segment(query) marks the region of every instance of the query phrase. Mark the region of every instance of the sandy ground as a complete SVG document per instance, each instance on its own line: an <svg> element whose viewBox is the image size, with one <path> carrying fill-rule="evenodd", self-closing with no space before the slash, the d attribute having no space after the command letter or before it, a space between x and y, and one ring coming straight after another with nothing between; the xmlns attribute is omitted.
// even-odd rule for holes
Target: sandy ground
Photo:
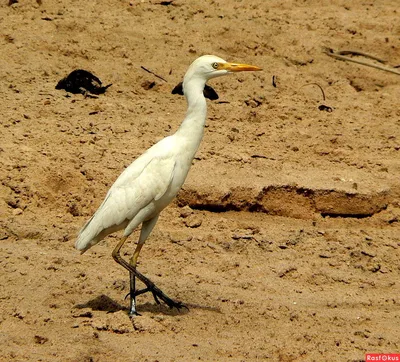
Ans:
<svg viewBox="0 0 400 362"><path fill-rule="evenodd" d="M400 201L400 142L399 75L335 59L323 53L324 46L338 50L358 50L383 58L392 66L400 63L400 12L397 1L287 1L235 0L198 2L182 1L20 1L8 6L4 0L0 8L1 47L0 224L1 268L0 361L17 361L363 361L366 352L400 352ZM126 166L152 144L176 130L185 114L185 99L169 92L180 81L189 64L202 54L214 54L229 60L261 65L265 71L235 75L210 81L221 98L210 103L205 137L183 190L164 212L141 254L139 269L172 297L185 302L190 310L175 311L156 304L149 294L138 298L138 308L142 315L131 321L127 314L128 274L112 260L111 252L120 235L112 235L82 256L73 248L77 232L100 204L108 188ZM93 72L106 84L114 84L96 99L54 90L58 80L79 67ZM138 233L133 234L123 253L127 258L131 255ZM165 78L166 82L143 70L142 66ZM321 105L332 107L332 112L318 110Z"/></svg>

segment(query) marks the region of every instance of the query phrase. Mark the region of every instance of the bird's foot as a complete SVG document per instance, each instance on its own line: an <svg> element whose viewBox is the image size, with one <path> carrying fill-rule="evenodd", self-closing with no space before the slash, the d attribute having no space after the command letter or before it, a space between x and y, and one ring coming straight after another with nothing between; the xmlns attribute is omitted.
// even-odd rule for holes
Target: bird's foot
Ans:
<svg viewBox="0 0 400 362"><path fill-rule="evenodd" d="M150 291L149 288L145 288L140 290L134 290L136 291L127 293L124 299L126 300L129 297L135 298L135 297Z"/></svg>
<svg viewBox="0 0 400 362"><path fill-rule="evenodd" d="M136 316L141 316L141 314L137 312L136 307L137 306L132 306L132 304L128 314L130 318L131 317L132 318Z"/></svg>
<svg viewBox="0 0 400 362"><path fill-rule="evenodd" d="M157 290L149 290L152 292L153 296L154 299L157 304L161 304L160 299L169 307L172 308L170 309L175 308L179 310L183 308L189 310L189 309L186 305L179 301L176 301L170 298L164 293L159 289L157 287Z"/></svg>
<svg viewBox="0 0 400 362"><path fill-rule="evenodd" d="M142 315L136 311L136 296L146 293L148 290L146 287L145 289L139 290L131 290L125 297L126 300L129 296L130 298L130 307L128 315L131 317L140 316Z"/></svg>
<svg viewBox="0 0 400 362"><path fill-rule="evenodd" d="M179 310L182 308L189 309L186 305L179 301L174 300L169 297L157 287L154 284L152 285L140 290L135 290L132 294L131 292L126 295L125 298L131 297L131 306L129 314L130 316L141 315L136 311L135 300L136 297L147 292L151 292L156 303L161 304L160 300L166 304L169 308L175 308Z"/></svg>
<svg viewBox="0 0 400 362"><path fill-rule="evenodd" d="M130 291L129 295L131 299L131 303L130 314L135 316L136 312L136 304L135 300L136 296L140 295L147 292L151 292L157 304L160 304L160 300L164 303L171 308L175 308L179 310L182 308L189 310L183 303L179 301L175 301L170 298L164 293L149 279L138 271L135 266L131 265L119 256L119 251L116 247L113 252L113 256L116 261L126 269L130 272ZM140 290L136 290L135 283L135 278L137 278L146 285L146 288Z"/></svg>

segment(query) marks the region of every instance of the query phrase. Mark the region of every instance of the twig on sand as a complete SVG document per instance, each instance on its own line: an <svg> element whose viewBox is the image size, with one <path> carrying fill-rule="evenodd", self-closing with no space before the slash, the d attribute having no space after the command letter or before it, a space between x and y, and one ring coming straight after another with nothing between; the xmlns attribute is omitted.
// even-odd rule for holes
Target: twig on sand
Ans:
<svg viewBox="0 0 400 362"><path fill-rule="evenodd" d="M276 89L277 85L276 83L277 77L278 76L273 75L272 79L272 83L273 87L275 87Z"/></svg>
<svg viewBox="0 0 400 362"><path fill-rule="evenodd" d="M371 55L367 54L363 52L350 50L338 51L329 48L325 48L324 52L329 56L336 58L341 60L348 61L385 71L400 75L400 72L392 67L388 66L384 66L377 64L368 63L368 62L350 57L345 55L354 55L361 56L372 59L381 63L386 64L386 61L383 60Z"/></svg>
<svg viewBox="0 0 400 362"><path fill-rule="evenodd" d="M142 69L147 72L154 75L155 76L160 79L166 82L168 81L166 80L162 77L158 75L152 71L148 69L143 66L141 66L141 70Z"/></svg>
<svg viewBox="0 0 400 362"><path fill-rule="evenodd" d="M317 86L321 91L323 98L324 102L326 100L325 93L322 87L317 83L308 83L303 85L299 88L302 88L306 86L313 85Z"/></svg>

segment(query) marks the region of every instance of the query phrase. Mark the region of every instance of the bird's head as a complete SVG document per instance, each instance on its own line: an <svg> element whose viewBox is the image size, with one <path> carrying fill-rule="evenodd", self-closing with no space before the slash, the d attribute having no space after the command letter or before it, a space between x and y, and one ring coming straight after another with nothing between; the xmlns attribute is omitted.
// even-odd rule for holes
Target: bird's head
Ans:
<svg viewBox="0 0 400 362"><path fill-rule="evenodd" d="M205 80L205 82L210 79L228 74L233 72L250 71L259 71L263 69L256 66L246 64L234 63L230 63L216 56L212 55L205 55L198 58L192 63L187 72L185 78L187 77L200 78Z"/></svg>

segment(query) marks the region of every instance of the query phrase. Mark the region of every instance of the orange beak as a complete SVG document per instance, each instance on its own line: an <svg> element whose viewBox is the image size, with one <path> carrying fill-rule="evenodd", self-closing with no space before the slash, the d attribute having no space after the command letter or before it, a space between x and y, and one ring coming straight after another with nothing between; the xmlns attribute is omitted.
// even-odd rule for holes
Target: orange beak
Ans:
<svg viewBox="0 0 400 362"><path fill-rule="evenodd" d="M253 65L234 63L218 63L218 70L226 70L230 72L252 71L260 71L263 69L261 68Z"/></svg>

